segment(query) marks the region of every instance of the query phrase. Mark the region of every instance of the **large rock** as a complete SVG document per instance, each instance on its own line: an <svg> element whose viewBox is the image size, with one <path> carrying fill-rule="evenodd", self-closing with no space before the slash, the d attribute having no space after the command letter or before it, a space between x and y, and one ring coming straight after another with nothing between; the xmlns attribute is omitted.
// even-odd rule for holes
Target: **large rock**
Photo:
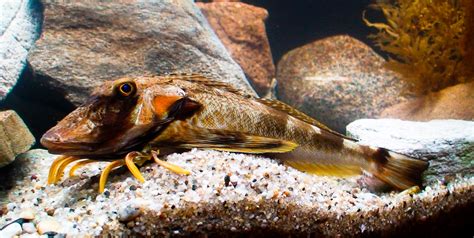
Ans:
<svg viewBox="0 0 474 238"><path fill-rule="evenodd" d="M268 17L268 12L262 8L238 2L215 2L213 3L198 3L198 4L211 26L237 63L241 66L259 95L265 95L268 91L271 82L275 75L275 68L273 61L269 43L266 33L264 20Z"/></svg>
<svg viewBox="0 0 474 238"><path fill-rule="evenodd" d="M29 130L22 120L16 113L15 111L9 110L7 111L1 111L0 114L0 167L2 167L13 162L15 158L18 154L23 153L30 149L33 144L35 143L35 139Z"/></svg>
<svg viewBox="0 0 474 238"><path fill-rule="evenodd" d="M129 172L111 174L105 194L97 195L97 176L105 164L90 164L76 171L77 177L66 179L56 186L46 185L49 167L55 157L42 150L33 150L18 157L9 170L0 172L4 178L0 186L0 200L9 202L3 207L0 219L0 226L22 217L27 212L34 219L30 222L38 226L47 222L59 223L61 228L53 230L68 237L89 236L133 237L138 236L198 236L213 235L217 237L231 235L240 236L258 235L267 236L273 234L307 236L316 234L320 236L359 236L363 235L374 236L393 235L400 236L418 234L428 236L451 233L467 225L470 219L455 219L471 214L474 197L474 177L457 177L447 184L435 183L431 184L419 194L393 193L373 194L359 187L355 178L347 179L309 175L260 156L211 151L195 150L180 154L173 154L166 157L167 161L181 166L193 172L188 176L177 175L153 163L142 166L141 171L147 181L142 184L135 180ZM438 221L444 226L431 226Z"/></svg>
<svg viewBox="0 0 474 238"><path fill-rule="evenodd" d="M92 88L105 80L127 75L162 74L179 72L184 73L196 72L204 74L214 79L230 83L243 90L253 93L241 69L232 59L222 44L213 32L201 12L191 0L171 1L166 0L150 1L131 1L126 3L104 2L89 3L76 1L66 2L48 1L44 0L44 24L42 37L31 52L28 59L37 79L51 88L63 93L67 99L77 105L87 98Z"/></svg>
<svg viewBox="0 0 474 238"><path fill-rule="evenodd" d="M358 139L360 143L365 144L388 148L388 149L415 157L425 157L430 160L430 164L429 168L425 173L428 180L443 180L445 176L460 174L474 176L474 122L470 121L454 120L435 120L428 122L420 122L404 121L396 119L360 119L348 125L347 131L350 136Z"/></svg>
<svg viewBox="0 0 474 238"><path fill-rule="evenodd" d="M378 55L369 47L363 43L348 36L334 36L317 41L293 50L283 56L277 67L278 93L279 99L293 106L314 117L330 127L340 132L344 132L346 125L357 119L364 118L369 118L379 115L382 110L400 101L399 93L402 87L396 74L383 68L384 59Z"/></svg>
<svg viewBox="0 0 474 238"><path fill-rule="evenodd" d="M39 37L41 21L41 10L38 2L34 0L2 0L0 3L0 100L5 97L15 84L26 64L26 60L28 52L33 45L35 40Z"/></svg>
<svg viewBox="0 0 474 238"><path fill-rule="evenodd" d="M384 110L379 117L383 118L396 118L405 120L426 121L436 119L449 119L474 120L474 82L469 83L459 84L425 96L399 103Z"/></svg>

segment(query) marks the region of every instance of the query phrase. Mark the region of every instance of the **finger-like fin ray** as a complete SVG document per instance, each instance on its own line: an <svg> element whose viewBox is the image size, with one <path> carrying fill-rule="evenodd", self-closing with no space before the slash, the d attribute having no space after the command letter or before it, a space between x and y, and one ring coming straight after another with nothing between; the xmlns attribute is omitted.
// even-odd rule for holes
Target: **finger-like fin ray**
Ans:
<svg viewBox="0 0 474 238"><path fill-rule="evenodd" d="M107 181L108 176L110 172L111 171L115 168L119 167L124 165L126 163L122 160L117 160L110 163L105 167L100 176L99 185L99 193L103 193L105 189L105 185Z"/></svg>

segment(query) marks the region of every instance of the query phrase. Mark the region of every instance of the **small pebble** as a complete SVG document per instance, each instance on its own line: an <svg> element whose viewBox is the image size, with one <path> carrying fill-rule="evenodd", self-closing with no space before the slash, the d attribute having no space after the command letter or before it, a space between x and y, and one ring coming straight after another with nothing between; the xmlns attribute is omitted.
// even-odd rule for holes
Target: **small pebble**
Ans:
<svg viewBox="0 0 474 238"><path fill-rule="evenodd" d="M26 220L33 220L35 217L35 211L31 208L27 208L25 209L21 212L19 216L21 217L19 218L22 218Z"/></svg>
<svg viewBox="0 0 474 238"><path fill-rule="evenodd" d="M229 186L230 180L230 176L228 175L227 174L224 178L224 184L226 187Z"/></svg>
<svg viewBox="0 0 474 238"><path fill-rule="evenodd" d="M9 225L2 230L0 232L0 237L4 238L8 238L16 236L22 233L22 228L20 224L17 223L13 223Z"/></svg>
<svg viewBox="0 0 474 238"><path fill-rule="evenodd" d="M35 225L33 223L29 222L25 223L23 223L22 227L24 232L29 233L35 233L37 231Z"/></svg>
<svg viewBox="0 0 474 238"><path fill-rule="evenodd" d="M26 233L22 234L21 234L20 238L44 238L42 237L49 238L46 236L40 236L39 234L35 233L30 234Z"/></svg>
<svg viewBox="0 0 474 238"><path fill-rule="evenodd" d="M46 213L50 216L53 216L55 211L55 208L51 207L47 207L44 209Z"/></svg>
<svg viewBox="0 0 474 238"><path fill-rule="evenodd" d="M61 226L58 221L51 219L47 219L49 220L44 220L39 222L36 227L38 231L38 233L42 235L43 234L50 232L59 232L61 228Z"/></svg>
<svg viewBox="0 0 474 238"><path fill-rule="evenodd" d="M16 208L16 204L14 203L8 203L7 205L7 209L10 211L12 211Z"/></svg>
<svg viewBox="0 0 474 238"><path fill-rule="evenodd" d="M125 223L133 220L140 215L141 212L139 208L137 208L133 207L129 205L125 207L123 207L118 211L119 221L123 222Z"/></svg>

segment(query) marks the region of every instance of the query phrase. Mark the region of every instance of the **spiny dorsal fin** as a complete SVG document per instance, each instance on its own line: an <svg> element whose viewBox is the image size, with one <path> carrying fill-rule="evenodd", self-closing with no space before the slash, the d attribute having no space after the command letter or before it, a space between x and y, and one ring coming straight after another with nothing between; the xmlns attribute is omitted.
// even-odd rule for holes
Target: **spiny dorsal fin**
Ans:
<svg viewBox="0 0 474 238"><path fill-rule="evenodd" d="M247 97L253 97L250 95L245 93L231 85L227 83L214 80L202 75L192 73L194 74L171 74L167 76L168 78L173 79L185 80L191 82L198 83L209 87L218 88L235 94Z"/></svg>
<svg viewBox="0 0 474 238"><path fill-rule="evenodd" d="M347 137L339 133L332 130L320 122L313 118L294 108L282 102L277 100L265 99L255 99L259 102L265 105L286 113L298 119L322 129L331 133L342 137L346 139L353 140L355 139Z"/></svg>

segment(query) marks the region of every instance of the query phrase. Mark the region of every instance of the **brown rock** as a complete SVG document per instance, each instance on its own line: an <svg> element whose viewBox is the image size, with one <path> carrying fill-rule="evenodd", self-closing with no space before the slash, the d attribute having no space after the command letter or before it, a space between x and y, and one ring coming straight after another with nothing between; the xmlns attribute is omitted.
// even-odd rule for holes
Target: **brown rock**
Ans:
<svg viewBox="0 0 474 238"><path fill-rule="evenodd" d="M265 9L238 2L220 2L216 3L198 3L198 4L211 26L237 63L241 66L259 95L263 95L267 93L271 82L275 74L275 67L273 63L269 42L266 33L264 21L268 17L268 13Z"/></svg>
<svg viewBox="0 0 474 238"><path fill-rule="evenodd" d="M217 80L230 83L243 90L253 93L252 89L248 83L242 70L232 59L222 44L209 27L203 15L191 0L171 1L130 1L119 3L111 1L90 3L82 1L61 2L44 0L44 19L42 35L31 52L28 59L37 80L65 95L67 100L77 105L83 102L89 95L91 89L103 81L127 75L162 74L181 72L186 73L201 73Z"/></svg>
<svg viewBox="0 0 474 238"><path fill-rule="evenodd" d="M381 111L387 107L399 102L402 98L398 97L401 87L397 74L383 68L384 59L378 55L369 47L363 43L348 36L343 35L322 39L293 50L283 56L277 67L278 93L278 98L312 116L333 129L343 133L347 124L357 119L364 118L369 118L379 115Z"/></svg>
<svg viewBox="0 0 474 238"><path fill-rule="evenodd" d="M388 108L383 111L380 116L382 118L397 118L406 120L427 121L434 119L451 119L474 120L474 82L469 83L460 84L447 88L435 93L422 97L403 102Z"/></svg>
<svg viewBox="0 0 474 238"><path fill-rule="evenodd" d="M9 110L0 112L0 168L14 161L15 157L19 154L27 151L35 143L35 139L23 121L18 115L15 111Z"/></svg>

